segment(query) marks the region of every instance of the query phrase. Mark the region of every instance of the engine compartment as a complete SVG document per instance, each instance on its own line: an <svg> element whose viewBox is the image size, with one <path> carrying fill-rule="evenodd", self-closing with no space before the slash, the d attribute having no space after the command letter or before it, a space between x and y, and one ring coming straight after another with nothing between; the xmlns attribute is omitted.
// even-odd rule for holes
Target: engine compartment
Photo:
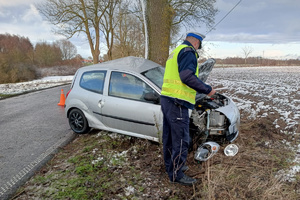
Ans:
<svg viewBox="0 0 300 200"><path fill-rule="evenodd" d="M197 132L203 133L203 132L208 136L206 137L215 135L218 136L226 135L226 132L230 123L224 114L216 110L217 109L224 106L228 105L228 99L224 96L220 94L216 94L210 97L209 97L205 95L199 96L197 96L196 101L195 108L192 112L191 119L192 126L191 124L192 129L198 129Z"/></svg>
<svg viewBox="0 0 300 200"><path fill-rule="evenodd" d="M240 119L239 113L237 108L233 101L225 96L218 93L210 97L201 94L196 96L196 101L195 108L192 112L190 120L190 137L191 135L190 151L194 150L195 152L194 158L198 161L205 161L212 157L219 149L221 144L226 144L230 143L236 139L238 135L238 126ZM231 156L235 155L238 151L238 147L233 145L225 147L226 151L225 150L226 155Z"/></svg>
<svg viewBox="0 0 300 200"><path fill-rule="evenodd" d="M205 95L202 95L200 94L196 96L196 101L195 108L198 110L211 109L215 109L224 106L228 105L228 99L224 96L218 93L217 93L209 97Z"/></svg>

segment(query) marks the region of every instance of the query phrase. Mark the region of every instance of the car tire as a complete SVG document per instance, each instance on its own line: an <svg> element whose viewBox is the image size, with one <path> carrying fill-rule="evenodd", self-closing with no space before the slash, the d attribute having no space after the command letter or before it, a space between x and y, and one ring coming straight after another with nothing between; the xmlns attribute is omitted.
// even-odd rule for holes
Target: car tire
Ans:
<svg viewBox="0 0 300 200"><path fill-rule="evenodd" d="M69 121L69 124L71 128L75 133L80 134L84 134L89 132L90 128L88 125L87 119L86 118L82 111L78 109L75 109L71 110L68 117Z"/></svg>

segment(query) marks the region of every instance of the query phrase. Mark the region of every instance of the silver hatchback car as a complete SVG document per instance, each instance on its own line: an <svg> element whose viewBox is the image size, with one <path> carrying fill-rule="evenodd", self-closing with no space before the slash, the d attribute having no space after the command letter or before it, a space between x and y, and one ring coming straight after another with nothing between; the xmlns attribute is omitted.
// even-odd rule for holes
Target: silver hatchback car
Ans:
<svg viewBox="0 0 300 200"><path fill-rule="evenodd" d="M88 132L90 128L95 128L119 133L131 136L139 137L155 141L159 141L162 128L162 114L160 104L160 93L163 82L164 68L153 62L142 58L132 57L127 57L115 60L80 68L75 75L71 85L71 89L67 94L65 105L65 111L68 118L71 129L76 133L84 133Z"/></svg>
<svg viewBox="0 0 300 200"><path fill-rule="evenodd" d="M156 141L161 141L162 135L162 126L163 118L160 103L160 95L163 82L164 68L153 62L142 58L132 57L128 57L81 68L77 71L72 82L71 89L67 94L65 105L65 111L69 120L69 124L72 130L77 133L87 133L91 128L95 128ZM218 93L210 97L203 94L197 94L196 99L195 109L190 112L190 130L191 146L199 147L195 155L195 159L201 161L205 161L213 156L219 149L219 143L233 142L237 137L239 133L240 113L235 103L228 97ZM199 78L205 83L215 63L215 59L209 59L199 66ZM234 155L238 152L236 145L228 145L225 152L226 155Z"/></svg>

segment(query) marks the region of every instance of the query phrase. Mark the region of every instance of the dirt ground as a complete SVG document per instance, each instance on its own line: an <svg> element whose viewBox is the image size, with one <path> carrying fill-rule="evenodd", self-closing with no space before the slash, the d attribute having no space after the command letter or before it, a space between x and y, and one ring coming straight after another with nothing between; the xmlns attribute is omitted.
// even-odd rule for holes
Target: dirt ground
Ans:
<svg viewBox="0 0 300 200"><path fill-rule="evenodd" d="M264 118L252 121L242 119L240 135L234 143L239 146L239 153L234 157L226 157L223 152L224 145L212 159L204 163L199 163L193 159L193 152L189 153L187 162L189 169L186 174L199 180L193 187L170 183L165 172L162 155L162 145L145 140L120 135L97 130L93 130L88 134L79 136L71 143L63 148L53 159L19 190L13 199L23 200L28 199L296 199L300 196L299 183L284 181L276 176L276 172L289 166L287 161L293 154L282 144L282 140L293 141L292 136L279 133L272 123L275 119Z"/></svg>

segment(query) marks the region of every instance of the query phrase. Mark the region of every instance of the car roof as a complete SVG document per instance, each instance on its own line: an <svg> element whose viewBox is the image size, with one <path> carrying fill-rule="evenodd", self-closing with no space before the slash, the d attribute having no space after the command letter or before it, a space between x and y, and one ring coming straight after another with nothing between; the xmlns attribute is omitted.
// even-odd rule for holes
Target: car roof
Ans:
<svg viewBox="0 0 300 200"><path fill-rule="evenodd" d="M154 62L143 58L131 56L127 57L126 57L100 63L84 67L80 68L79 70L87 71L96 70L102 70L100 69L106 70L110 69L111 70L128 70L133 71L139 73L141 73L150 69L160 66L160 65Z"/></svg>

